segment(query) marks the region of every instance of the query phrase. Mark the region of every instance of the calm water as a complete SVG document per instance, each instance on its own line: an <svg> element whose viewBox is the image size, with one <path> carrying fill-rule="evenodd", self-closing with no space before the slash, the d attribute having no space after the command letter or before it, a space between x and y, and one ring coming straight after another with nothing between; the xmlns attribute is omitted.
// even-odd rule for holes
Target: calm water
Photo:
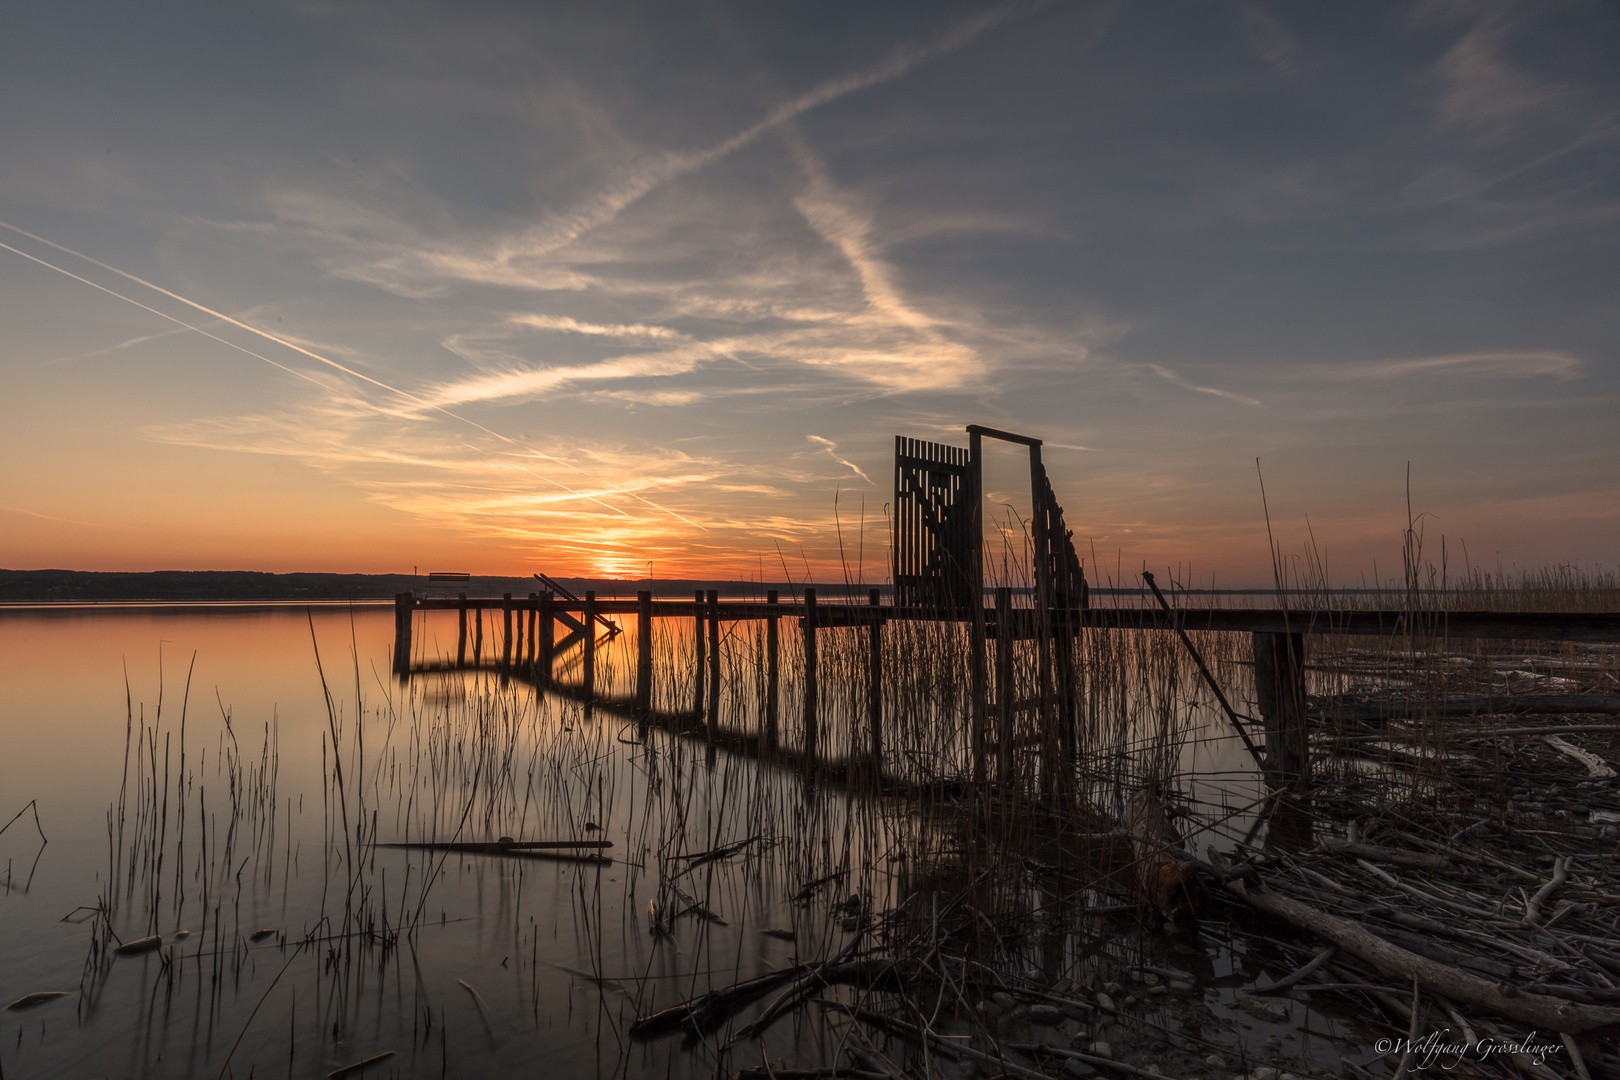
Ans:
<svg viewBox="0 0 1620 1080"><path fill-rule="evenodd" d="M840 936L829 910L789 904L776 885L828 855L848 861L841 799L822 795L807 803L791 777L769 777L654 730L640 746L627 725L486 675L460 674L414 679L408 690L390 678L391 608L83 609L0 612L0 799L6 817L35 799L47 842L42 848L30 814L0 837L0 999L43 990L72 990L71 996L6 1018L0 1060L7 1076L185 1076L317 1074L389 1049L397 1056L369 1075L455 1075L712 1073L713 1059L667 1040L634 1045L623 1032L639 1013L818 952ZM609 865L379 850L351 859L344 849L358 831L359 840L611 839ZM118 898L110 928L125 942L156 931L170 940L159 952L116 957L86 975L92 920L79 922L110 893ZM133 753L155 766L162 840L144 853L135 840L140 770L124 763L128 731ZM740 856L681 875L677 856L758 835L763 839ZM649 934L648 902L669 914L688 905L660 876L725 923L690 915L674 920L671 938ZM232 759L255 804L230 827ZM386 934L415 917L417 929L387 948L353 931ZM627 644L622 636L599 681L611 690ZM815 1057L782 1023L781 1052ZM108 841L124 787L124 843ZM330 714L315 656L317 643L334 704ZM797 930L794 943L760 933L765 927ZM341 796L335 785L334 757L349 767Z"/></svg>
<svg viewBox="0 0 1620 1080"><path fill-rule="evenodd" d="M837 902L854 892L878 910L911 894L917 819L890 801L805 789L797 772L703 746L489 673L421 674L405 685L391 676L392 607L37 608L0 610L0 821L35 800L46 844L28 814L0 837L0 1001L58 989L70 995L28 1011L0 1013L0 1064L6 1076L309 1076L392 1050L369 1075L713 1076L720 1048L671 1038L635 1043L625 1033L636 1016L802 958L828 956L849 939ZM1258 790L1231 740L1186 744L1178 767L1206 777L1186 787L1216 817ZM849 751L863 706L853 647L823 651L823 751L836 759ZM611 840L610 863L507 858L373 846L403 841L490 840ZM722 715L731 728L757 726L758 657L750 626L728 628ZM691 627L671 622L657 628L657 706L690 706ZM803 1066L833 1060L821 1025L781 1021L764 1039L772 1058ZM896 768L955 755L947 717L889 733ZM634 619L599 655L598 693L628 696L634 669ZM795 634L784 632L782 747L799 747ZM417 628L418 660L454 654L454 614ZM161 949L129 956L93 946L114 943L163 934ZM690 867L681 857L750 839L737 856ZM1200 964L1213 977L1232 970L1231 954L1216 946ZM1250 821L1240 814L1206 837L1224 845ZM1170 711L1192 707L1185 683L1166 690ZM848 875L800 900L804 885L837 870ZM496 627L486 624L484 656L499 654ZM758 1063L756 1045L742 1047L733 1067Z"/></svg>

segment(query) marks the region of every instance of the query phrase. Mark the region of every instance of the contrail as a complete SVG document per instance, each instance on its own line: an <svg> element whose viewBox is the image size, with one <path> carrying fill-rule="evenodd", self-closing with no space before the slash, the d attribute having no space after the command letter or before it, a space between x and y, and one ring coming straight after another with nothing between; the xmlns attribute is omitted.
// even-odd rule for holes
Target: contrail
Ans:
<svg viewBox="0 0 1620 1080"><path fill-rule="evenodd" d="M295 343L180 295L170 290L87 255L1 220L0 226L146 287L210 316L313 359L322 364L406 399L419 406L463 423L510 445L521 445L515 440L466 417L323 356ZM325 390L326 386L310 375L261 354L10 245L0 243L1 248L268 364ZM549 477L524 469L529 474L582 498L599 504L623 516L632 516L621 509ZM634 499L706 531L705 527L634 493L624 492ZM589 473L570 463L525 446L531 453L590 477Z"/></svg>

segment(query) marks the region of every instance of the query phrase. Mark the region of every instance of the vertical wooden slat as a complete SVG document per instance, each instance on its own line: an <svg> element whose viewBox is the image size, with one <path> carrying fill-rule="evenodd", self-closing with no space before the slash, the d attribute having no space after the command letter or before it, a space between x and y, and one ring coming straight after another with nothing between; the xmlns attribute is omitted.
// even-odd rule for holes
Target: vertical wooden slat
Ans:
<svg viewBox="0 0 1620 1080"><path fill-rule="evenodd" d="M985 758L988 734L987 647L983 600L982 483L982 436L977 432L971 432L969 438L969 460L965 494L969 504L968 544L971 562L969 588L971 628L970 657L970 677L972 697L971 748L974 784L982 790L987 779Z"/></svg>
<svg viewBox="0 0 1620 1080"><path fill-rule="evenodd" d="M585 595L583 618L585 628L583 636L583 694L588 708L594 698L595 674L596 601L594 591L587 591Z"/></svg>

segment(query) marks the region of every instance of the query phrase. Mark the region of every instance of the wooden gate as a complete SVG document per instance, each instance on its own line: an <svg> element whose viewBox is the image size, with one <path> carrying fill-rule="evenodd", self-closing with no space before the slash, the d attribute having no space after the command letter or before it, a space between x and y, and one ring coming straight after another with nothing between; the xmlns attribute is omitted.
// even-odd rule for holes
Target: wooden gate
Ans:
<svg viewBox="0 0 1620 1080"><path fill-rule="evenodd" d="M958 610L970 607L976 591L973 575L975 539L972 513L977 496L972 463L967 449L897 436L893 512L893 578L896 603Z"/></svg>

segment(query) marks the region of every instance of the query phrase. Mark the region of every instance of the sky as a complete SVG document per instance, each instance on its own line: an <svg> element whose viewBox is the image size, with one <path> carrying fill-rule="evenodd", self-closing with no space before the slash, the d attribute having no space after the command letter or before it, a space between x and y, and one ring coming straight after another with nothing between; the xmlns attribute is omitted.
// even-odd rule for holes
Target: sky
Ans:
<svg viewBox="0 0 1620 1080"><path fill-rule="evenodd" d="M0 454L0 565L8 568L325 570L884 581L896 434L964 446L972 422L1035 436L1093 581L1167 567L1184 585L1256 585L1272 580L1271 542L1290 560L1319 557L1338 585L1397 576L1409 505L1433 562L1506 569L1620 563L1620 7L1594 3L794 3L21 3L0 8ZM1016 541L1029 496L1021 449L990 444L985 517Z"/></svg>

